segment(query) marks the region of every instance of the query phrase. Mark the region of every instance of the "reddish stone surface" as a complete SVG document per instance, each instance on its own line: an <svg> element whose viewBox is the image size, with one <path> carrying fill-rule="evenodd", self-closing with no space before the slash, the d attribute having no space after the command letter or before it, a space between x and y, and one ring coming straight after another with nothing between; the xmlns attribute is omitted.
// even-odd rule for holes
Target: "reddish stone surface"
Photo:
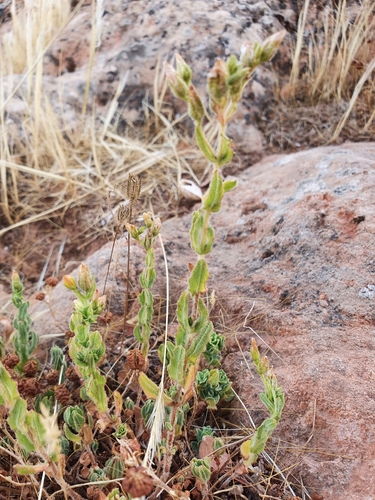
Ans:
<svg viewBox="0 0 375 500"><path fill-rule="evenodd" d="M209 260L210 271L209 294L214 290L218 300L213 313L219 328L227 332L227 349L223 365L254 420L259 424L266 414L259 400L261 385L251 365L248 350L251 338L256 331L262 354L269 356L279 381L285 391L286 403L281 422L270 444L269 453L273 454L279 445L276 461L281 468L296 464L288 478L298 485L302 481L310 494L323 495L325 500L374 498L375 480L371 472L375 464L375 432L373 422L375 413L374 334L375 259L373 250L375 177L375 145L366 143L327 147L291 155L269 157L239 175L237 189L226 196L221 212L213 216L212 222L216 230L216 243ZM188 238L190 217L165 221L162 231L171 281L171 304L176 302L179 292L185 288L188 275L187 263L195 260ZM59 284L53 291L51 304L61 322L58 327L47 315L35 322L35 330L51 334L66 329L73 296ZM121 314L123 299L123 272L126 268L126 244L121 239L116 246L114 271L111 275L108 288L112 313ZM97 278L101 290L111 247L107 245L86 261ZM142 268L144 255L141 248L133 245L131 279L137 289L137 276ZM165 298L164 266L160 248L156 253L159 280L155 288L155 294ZM247 427L248 418L238 402L234 400L231 418L234 424ZM47 307L42 302L33 306L33 314Z"/></svg>

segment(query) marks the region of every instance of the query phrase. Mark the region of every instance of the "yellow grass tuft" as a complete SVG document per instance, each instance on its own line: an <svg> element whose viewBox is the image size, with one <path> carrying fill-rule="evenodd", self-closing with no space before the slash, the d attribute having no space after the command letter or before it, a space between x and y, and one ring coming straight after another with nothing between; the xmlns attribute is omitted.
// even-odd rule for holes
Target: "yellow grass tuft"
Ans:
<svg viewBox="0 0 375 500"><path fill-rule="evenodd" d="M307 22L307 14L310 2L306 0L299 20L296 47L294 52L292 69L289 83L293 92L301 84L308 84L310 97L313 102L335 99L350 99L353 89L364 73L371 60L371 42L375 32L374 0L363 0L359 6L355 3L348 5L347 0L339 0L336 8L333 3L325 7L321 17L315 21L314 25L309 27L310 34L304 47L309 61L301 74L301 56L303 45L303 40ZM313 32L317 27L317 34Z"/></svg>

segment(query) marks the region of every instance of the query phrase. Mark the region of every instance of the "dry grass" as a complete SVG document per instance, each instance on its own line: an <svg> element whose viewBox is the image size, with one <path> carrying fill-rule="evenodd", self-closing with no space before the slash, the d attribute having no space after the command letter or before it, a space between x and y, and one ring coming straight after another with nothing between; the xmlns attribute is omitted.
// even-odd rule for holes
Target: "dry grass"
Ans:
<svg viewBox="0 0 375 500"><path fill-rule="evenodd" d="M310 1L306 0L299 20L296 46L293 58L293 64L289 84L294 91L298 86L308 84L310 97L313 102L329 101L333 98L337 100L350 99L353 89L365 72L372 59L372 43L375 31L374 0L365 0L359 5L353 3L349 6L346 0L340 0L335 9L333 4L327 6L312 26L307 27L307 14ZM301 56L304 38L308 41L304 48L307 53L307 63L301 68Z"/></svg>
<svg viewBox="0 0 375 500"><path fill-rule="evenodd" d="M0 237L19 229L16 238L24 241L23 248L18 248L16 261L27 260L31 245L28 233L33 224L43 221L63 227L67 216L71 227L79 220L79 234L86 234L79 243L81 247L106 234L111 238L111 212L106 204L107 190L110 189L122 196L116 188L130 173L142 176L145 208L151 198L156 211L164 218L176 213L180 196L180 184L184 174L199 184L199 180L190 165L194 164L203 174L206 167L197 152L189 146L189 138L179 131L167 108L162 110L163 99L166 88L160 71L156 72L152 107L145 99L143 107L144 122L142 127L134 128L131 123L126 123L119 104L120 95L126 88L127 73L123 75L116 91L103 114L97 112L87 90L95 58L95 52L100 43L100 2L93 2L92 17L92 37L86 87L81 112L77 112L74 119L66 113L66 105L63 101L62 90L58 89L59 101L49 95L43 79L42 56L83 4L82 0L71 14L62 7L66 2L42 2L40 9L28 1L24 10L18 10L12 3L12 30L3 36L0 60L0 171L1 187L0 210ZM47 254L41 249L41 266L47 259ZM20 53L11 51L12 44L20 48ZM30 49L27 54L22 46L25 42ZM77 237L72 230L69 239ZM26 21L26 30L19 29ZM42 238L38 242L45 248Z"/></svg>
<svg viewBox="0 0 375 500"><path fill-rule="evenodd" d="M70 11L70 7L69 2L61 1L39 0L36 2L33 0L25 0L24 5L20 5L16 0L12 0L10 7L10 11L12 18L12 28L3 34L0 44L2 68L9 74L20 74L26 69L30 69L38 57L46 48L61 27L69 17Z"/></svg>
<svg viewBox="0 0 375 500"><path fill-rule="evenodd" d="M370 128L374 118L375 90L372 80L375 67L374 49L375 39L375 0L364 0L359 4L342 0L328 3L322 12L317 14L314 22L309 18L308 13L314 12L315 5L308 0L306 0L299 19L296 43L292 60L292 68L286 92L287 102L293 103L293 101L303 102L304 106L319 106L323 104L329 105L333 102L342 103L343 110L339 120L329 120L330 133L328 137L326 131L326 119L316 119L314 126L319 128L322 136L321 144L337 140L349 119L359 106L360 114L367 105L366 120L351 138L355 138L359 134L366 135ZM330 126L335 122L335 127Z"/></svg>

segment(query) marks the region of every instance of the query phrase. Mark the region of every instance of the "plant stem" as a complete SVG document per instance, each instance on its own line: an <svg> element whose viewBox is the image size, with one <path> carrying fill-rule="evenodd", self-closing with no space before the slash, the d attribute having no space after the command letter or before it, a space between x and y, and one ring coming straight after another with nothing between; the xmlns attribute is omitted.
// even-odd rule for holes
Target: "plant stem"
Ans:
<svg viewBox="0 0 375 500"><path fill-rule="evenodd" d="M163 469L163 474L162 472L161 480L166 482L169 478L170 470L172 463L172 459L173 455L172 450L175 437L175 428L177 417L179 404L172 406L171 411L170 422L172 429L167 431L166 442L166 453L164 458Z"/></svg>

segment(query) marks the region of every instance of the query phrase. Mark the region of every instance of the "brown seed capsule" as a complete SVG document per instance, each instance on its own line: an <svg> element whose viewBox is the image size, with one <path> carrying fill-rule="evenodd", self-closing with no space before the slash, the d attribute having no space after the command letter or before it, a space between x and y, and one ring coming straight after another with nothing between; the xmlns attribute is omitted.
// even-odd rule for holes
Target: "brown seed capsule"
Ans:
<svg viewBox="0 0 375 500"><path fill-rule="evenodd" d="M49 287L54 287L58 285L59 281L57 277L53 276L46 278L46 285L51 286Z"/></svg>
<svg viewBox="0 0 375 500"><path fill-rule="evenodd" d="M69 404L71 398L71 394L68 388L64 385L60 385L55 388L55 395L56 399L60 404L64 406Z"/></svg>
<svg viewBox="0 0 375 500"><path fill-rule="evenodd" d="M39 301L43 301L44 300L46 295L45 292L38 292L35 297L35 299Z"/></svg>
<svg viewBox="0 0 375 500"><path fill-rule="evenodd" d="M33 378L28 378L30 379L21 379L18 384L18 388L20 393L25 397L29 397L31 398L36 396L40 391L40 385L37 379Z"/></svg>
<svg viewBox="0 0 375 500"><path fill-rule="evenodd" d="M69 330L65 332L65 335L69 338L73 338L75 335L75 333Z"/></svg>
<svg viewBox="0 0 375 500"><path fill-rule="evenodd" d="M142 370L144 366L145 362L145 358L141 351L139 349L135 348L129 352L127 359L127 363L130 369L135 370Z"/></svg>
<svg viewBox="0 0 375 500"><path fill-rule="evenodd" d="M71 381L72 382L76 382L77 384L80 380L80 377L76 370L74 366L70 366L66 371L65 375L67 379Z"/></svg>
<svg viewBox="0 0 375 500"><path fill-rule="evenodd" d="M113 314L109 311L104 311L103 313L98 316L98 323L101 324L109 324L112 320Z"/></svg>
<svg viewBox="0 0 375 500"><path fill-rule="evenodd" d="M24 366L23 371L26 377L34 377L37 372L38 368L38 363L35 359L27 361Z"/></svg>
<svg viewBox="0 0 375 500"><path fill-rule="evenodd" d="M127 470L125 479L122 482L122 487L125 492L130 494L133 497L140 497L144 495L146 496L150 495L154 488L153 480L151 478L147 473L147 468L140 466L138 467L132 467Z"/></svg>
<svg viewBox="0 0 375 500"><path fill-rule="evenodd" d="M6 354L3 360L3 362L4 366L8 369L13 369L19 362L19 358L17 354L13 354L9 353L7 354Z"/></svg>
<svg viewBox="0 0 375 500"><path fill-rule="evenodd" d="M50 369L45 375L45 379L49 385L54 385L58 384L59 377L59 373L57 370L53 369Z"/></svg>

